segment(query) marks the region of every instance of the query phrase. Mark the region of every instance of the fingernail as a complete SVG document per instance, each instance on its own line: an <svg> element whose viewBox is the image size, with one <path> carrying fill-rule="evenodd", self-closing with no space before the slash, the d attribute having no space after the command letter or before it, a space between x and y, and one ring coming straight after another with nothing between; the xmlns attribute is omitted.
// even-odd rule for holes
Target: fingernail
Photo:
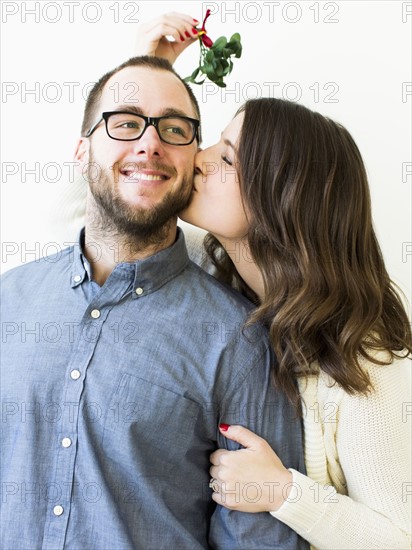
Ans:
<svg viewBox="0 0 412 550"><path fill-rule="evenodd" d="M230 425L224 423L220 423L222 424L219 424L219 428L223 431L227 431L230 427Z"/></svg>
<svg viewBox="0 0 412 550"><path fill-rule="evenodd" d="M184 38L180 35L178 36L180 36L180 40L183 42L184 42Z"/></svg>
<svg viewBox="0 0 412 550"><path fill-rule="evenodd" d="M198 34L198 30L194 28L193 27L192 32L193 34L197 35Z"/></svg>
<svg viewBox="0 0 412 550"><path fill-rule="evenodd" d="M190 34L186 31L185 30L185 34L187 38L190 38Z"/></svg>
<svg viewBox="0 0 412 550"><path fill-rule="evenodd" d="M193 20L195 23L199 23L199 21L198 20L193 18Z"/></svg>

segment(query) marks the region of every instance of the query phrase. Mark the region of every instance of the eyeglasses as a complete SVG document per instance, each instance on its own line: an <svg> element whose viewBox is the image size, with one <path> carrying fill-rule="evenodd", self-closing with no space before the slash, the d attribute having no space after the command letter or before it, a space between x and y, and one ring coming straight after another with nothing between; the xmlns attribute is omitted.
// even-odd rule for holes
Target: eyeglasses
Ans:
<svg viewBox="0 0 412 550"><path fill-rule="evenodd" d="M172 145L182 146L191 144L195 138L199 139L198 132L200 121L184 116L176 115L157 117L147 117L143 115L139 115L125 111L113 111L111 112L103 112L102 116L98 122L90 128L85 137L89 137L96 130L100 123L104 120L108 136L112 139L122 141L133 141L142 137L148 126L153 125L162 141Z"/></svg>

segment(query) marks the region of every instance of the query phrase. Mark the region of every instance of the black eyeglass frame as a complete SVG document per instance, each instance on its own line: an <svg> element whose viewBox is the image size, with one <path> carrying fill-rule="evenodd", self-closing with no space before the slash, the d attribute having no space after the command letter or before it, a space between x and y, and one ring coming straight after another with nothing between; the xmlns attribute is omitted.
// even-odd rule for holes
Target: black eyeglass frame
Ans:
<svg viewBox="0 0 412 550"><path fill-rule="evenodd" d="M192 118L180 115L169 115L158 117L148 117L144 115L127 111L111 111L107 112L103 112L101 117L88 131L84 137L90 137L104 119L105 123L106 132L110 139L118 141L136 141L142 137L149 126L154 126L161 141L162 141L170 145L179 146L186 146L191 144L196 138L199 143L199 131L200 121ZM108 125L108 121L111 115L115 115L116 114L127 114L140 117L146 122L142 132L138 137L130 139L124 139L112 137L109 132ZM165 140L160 134L158 126L160 120L166 119L168 118L176 118L189 121L193 126L193 136L190 142L182 144L176 143L171 143Z"/></svg>

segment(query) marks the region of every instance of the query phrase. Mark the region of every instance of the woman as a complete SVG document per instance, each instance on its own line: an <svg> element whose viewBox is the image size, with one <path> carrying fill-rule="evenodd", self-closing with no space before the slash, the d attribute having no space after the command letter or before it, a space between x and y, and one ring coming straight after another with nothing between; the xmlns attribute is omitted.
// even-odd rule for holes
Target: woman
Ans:
<svg viewBox="0 0 412 550"><path fill-rule="evenodd" d="M220 425L221 433L246 447L238 451L219 450L211 456L213 499L227 508L248 512L269 512L292 527L317 548L368 549L409 548L411 544L410 494L411 490L410 429L406 416L410 401L410 355L412 351L411 331L403 305L387 274L372 224L370 197L365 169L358 148L347 131L340 125L297 104L276 99L250 100L241 108L216 145L197 153L193 199L180 218L210 232L205 243L221 279L242 291L258 305L250 322L260 319L267 324L279 364L273 371L274 382L282 387L304 417L306 476L286 468L265 441L241 426ZM155 54L160 28L151 26L151 54Z"/></svg>
<svg viewBox="0 0 412 550"><path fill-rule="evenodd" d="M410 544L410 459L406 411L411 399L409 389L411 337L407 316L386 271L372 225L369 191L363 162L354 141L342 126L299 105L274 98L248 101L224 132L219 143L197 154L193 199L181 218L211 232L206 244L222 279L246 293L258 306L250 322L260 318L267 324L279 364L273 371L274 382L283 388L294 403L301 402L305 433L305 458L308 476L287 470L267 443L243 427L220 425L221 433L246 447L239 451L219 450L212 455L213 500L229 508L247 512L271 512L319 549L344 548L408 548ZM290 486L284 485L285 475L289 475Z"/></svg>
<svg viewBox="0 0 412 550"><path fill-rule="evenodd" d="M268 512L289 525L318 549L403 549L411 546L410 494L411 490L410 429L410 374L411 334L405 310L388 276L372 226L369 190L362 158L350 135L342 126L299 105L276 99L247 101L224 132L219 143L197 154L193 199L181 218L210 232L205 244L216 266L219 277L248 296L258 305L250 322L260 319L267 325L279 363L273 371L273 382L283 388L304 420L307 476L288 470L265 441L243 427L221 425L220 432L244 446L240 451L219 450L212 455L213 500L229 508L249 512ZM164 56L172 62L192 40L193 19L179 14L169 14L146 25L139 35L138 53ZM174 35L175 43L167 42L166 35Z"/></svg>

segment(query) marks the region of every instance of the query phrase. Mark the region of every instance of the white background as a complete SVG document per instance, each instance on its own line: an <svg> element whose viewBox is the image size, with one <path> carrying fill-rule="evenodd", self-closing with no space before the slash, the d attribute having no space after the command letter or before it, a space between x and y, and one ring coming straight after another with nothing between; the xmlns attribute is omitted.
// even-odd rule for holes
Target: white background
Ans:
<svg viewBox="0 0 412 550"><path fill-rule="evenodd" d="M171 10L186 13L201 21L208 6L215 12L208 21L207 30L212 39L237 32L241 33L244 52L227 81L228 88L224 92L210 84L207 88L194 87L202 110L204 146L214 143L241 103L248 98L272 95L298 101L344 124L354 137L363 155L370 180L375 226L390 274L408 296L412 296L411 175L403 174L411 160L411 38L412 2L388 1L286 2L110 1L10 2L2 0L2 111L1 140L2 166L1 203L2 271L42 254L55 252L56 246L75 239L80 220L68 220L62 214L62 197L66 196L72 172L66 163L71 161L81 122L87 85L132 55L138 24ZM196 44L183 53L175 67L182 76L188 76L197 65L199 48Z"/></svg>

